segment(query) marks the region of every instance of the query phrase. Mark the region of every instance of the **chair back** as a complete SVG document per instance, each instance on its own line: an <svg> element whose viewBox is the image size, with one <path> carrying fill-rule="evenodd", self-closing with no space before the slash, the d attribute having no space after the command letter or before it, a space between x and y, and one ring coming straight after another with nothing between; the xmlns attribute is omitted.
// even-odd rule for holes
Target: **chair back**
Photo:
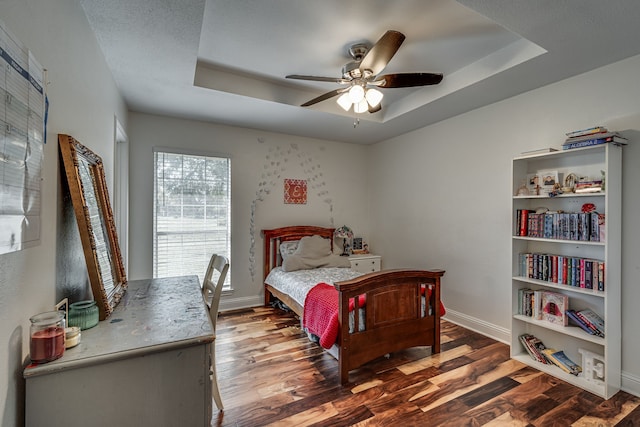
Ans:
<svg viewBox="0 0 640 427"><path fill-rule="evenodd" d="M224 256L215 254L211 257L203 282L202 291L203 297L209 309L209 312L214 331L215 332L222 288L229 268L229 260ZM214 273L217 273L217 279L214 278Z"/></svg>

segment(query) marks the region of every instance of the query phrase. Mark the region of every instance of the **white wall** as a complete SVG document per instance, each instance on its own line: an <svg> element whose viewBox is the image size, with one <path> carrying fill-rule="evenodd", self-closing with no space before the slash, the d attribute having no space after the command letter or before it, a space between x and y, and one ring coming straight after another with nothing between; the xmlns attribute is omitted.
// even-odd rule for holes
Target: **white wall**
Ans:
<svg viewBox="0 0 640 427"><path fill-rule="evenodd" d="M15 253L0 255L0 426L22 425L24 421L24 383L22 377L23 362L29 351L29 317L43 311L51 310L56 302L57 282L66 278L64 272L58 271L59 255L57 247L59 212L61 204L57 138L58 132L71 134L103 158L109 187L113 182L113 154L114 114L126 125L127 111L77 0L0 0L0 18L12 33L31 49L37 59L49 72L48 96L50 103L42 187L42 222L41 245Z"/></svg>
<svg viewBox="0 0 640 427"><path fill-rule="evenodd" d="M351 226L357 235L368 238L369 224L366 209L366 146L338 143L213 124L137 113L131 113L129 118L130 164L130 240L129 279L152 277L153 147L176 147L197 153L222 154L231 157L232 230L231 279L234 290L232 294L222 295L221 310L259 305L263 302L262 245L261 229L288 225ZM308 179L308 201L306 205L283 204L283 182L285 178ZM255 242L253 256L251 252L252 236ZM269 194L259 192L261 188L268 188ZM251 233L252 217L255 233ZM252 215L253 204L256 212Z"/></svg>
<svg viewBox="0 0 640 427"><path fill-rule="evenodd" d="M640 226L636 218L640 203L640 173L637 166L640 161L640 56L638 56L459 116L378 144L371 148L369 171L370 212L373 233L372 244L383 257L386 267L438 267L446 270L442 294L450 318L458 323L508 342L510 330L511 160L523 151L552 146L560 149L565 132L602 124L613 130L624 131L632 140L623 153L623 227L622 292L623 340L622 349L623 387L640 396L640 345L635 327L640 323L640 314L636 306L640 298L639 278Z"/></svg>

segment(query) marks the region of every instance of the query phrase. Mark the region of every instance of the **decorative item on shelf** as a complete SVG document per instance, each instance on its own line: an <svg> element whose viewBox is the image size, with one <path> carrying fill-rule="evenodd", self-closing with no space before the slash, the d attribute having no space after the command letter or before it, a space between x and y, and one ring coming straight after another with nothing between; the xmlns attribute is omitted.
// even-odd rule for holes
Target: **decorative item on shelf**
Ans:
<svg viewBox="0 0 640 427"><path fill-rule="evenodd" d="M516 196L526 196L530 195L530 191L525 182L523 181L519 187L518 188L516 194Z"/></svg>
<svg viewBox="0 0 640 427"><path fill-rule="evenodd" d="M65 346L65 324L64 313L61 311L51 311L35 315L30 318L31 323L30 328L30 358L33 363L46 363L60 358L64 354Z"/></svg>
<svg viewBox="0 0 640 427"><path fill-rule="evenodd" d="M529 195L539 195L540 193L540 177L538 173L527 174L527 187L529 191Z"/></svg>
<svg viewBox="0 0 640 427"><path fill-rule="evenodd" d="M550 196L554 196L550 193L553 193L559 180L559 176L558 171L554 170L548 171L542 171L538 172L540 179L540 190L539 195Z"/></svg>
<svg viewBox="0 0 640 427"><path fill-rule="evenodd" d="M99 312L95 301L87 300L89 301L81 301L70 304L68 322L69 326L76 326L83 330L91 328L97 325L99 320Z"/></svg>
<svg viewBox="0 0 640 427"><path fill-rule="evenodd" d="M349 256L350 254L349 252L350 248L349 244L346 239L352 239L354 235L351 229L345 225L344 225L334 230L334 237L336 238L343 239L343 251L341 256Z"/></svg>
<svg viewBox="0 0 640 427"><path fill-rule="evenodd" d="M595 383L599 385L605 385L604 369L605 370L604 356L596 354L585 349L580 348L578 351L582 357L582 364L584 377L587 381Z"/></svg>
<svg viewBox="0 0 640 427"><path fill-rule="evenodd" d="M575 188L575 182L576 184L578 178L577 177L575 173L568 173L565 178L564 181L563 193L569 193L574 192Z"/></svg>
<svg viewBox="0 0 640 427"><path fill-rule="evenodd" d="M352 241L352 253L355 254L362 254L363 248L363 239L360 237L354 237Z"/></svg>
<svg viewBox="0 0 640 427"><path fill-rule="evenodd" d="M549 192L549 196L551 197L555 197L556 196L564 193L564 191L562 185L558 182L556 182L553 187L553 189Z"/></svg>

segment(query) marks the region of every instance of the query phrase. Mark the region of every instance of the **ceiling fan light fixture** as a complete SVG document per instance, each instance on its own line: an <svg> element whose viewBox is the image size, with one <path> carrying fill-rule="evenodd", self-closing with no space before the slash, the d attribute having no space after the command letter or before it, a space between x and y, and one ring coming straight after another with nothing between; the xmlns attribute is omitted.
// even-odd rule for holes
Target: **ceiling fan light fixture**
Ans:
<svg viewBox="0 0 640 427"><path fill-rule="evenodd" d="M365 96L365 92L364 88L360 85L359 84L355 84L348 90L349 97L352 103L356 104L361 102L363 100Z"/></svg>
<svg viewBox="0 0 640 427"><path fill-rule="evenodd" d="M366 100L371 107L377 107L380 103L381 102L383 97L383 93L376 89L370 88L368 88L365 95Z"/></svg>
<svg viewBox="0 0 640 427"><path fill-rule="evenodd" d="M362 101L353 104L354 106L354 112L357 113L362 113L367 112L369 107L366 99L363 99Z"/></svg>
<svg viewBox="0 0 640 427"><path fill-rule="evenodd" d="M346 92L340 96L337 100L338 105L346 111L348 112L350 110L352 103L348 92Z"/></svg>

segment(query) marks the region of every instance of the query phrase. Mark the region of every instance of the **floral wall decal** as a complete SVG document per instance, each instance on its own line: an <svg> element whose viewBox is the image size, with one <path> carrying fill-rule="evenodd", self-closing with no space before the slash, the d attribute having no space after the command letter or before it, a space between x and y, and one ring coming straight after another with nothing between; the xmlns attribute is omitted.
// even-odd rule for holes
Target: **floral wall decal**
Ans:
<svg viewBox="0 0 640 427"><path fill-rule="evenodd" d="M314 160L310 154L300 150L298 144L292 142L287 148L279 145L270 147L265 157L261 175L255 195L251 203L249 229L250 238L249 261L251 278L255 280L256 272L255 251L256 231L255 217L258 204L266 199L273 191L276 186L284 182L282 174L293 166L292 162L296 157L307 179L298 179L293 181L303 181L306 186L305 202L310 201L309 197L313 194L319 198L328 207L330 227L334 225L333 213L333 202L328 191L320 163ZM265 143L265 138L261 137L257 139L260 144ZM319 148L324 151L324 146Z"/></svg>

